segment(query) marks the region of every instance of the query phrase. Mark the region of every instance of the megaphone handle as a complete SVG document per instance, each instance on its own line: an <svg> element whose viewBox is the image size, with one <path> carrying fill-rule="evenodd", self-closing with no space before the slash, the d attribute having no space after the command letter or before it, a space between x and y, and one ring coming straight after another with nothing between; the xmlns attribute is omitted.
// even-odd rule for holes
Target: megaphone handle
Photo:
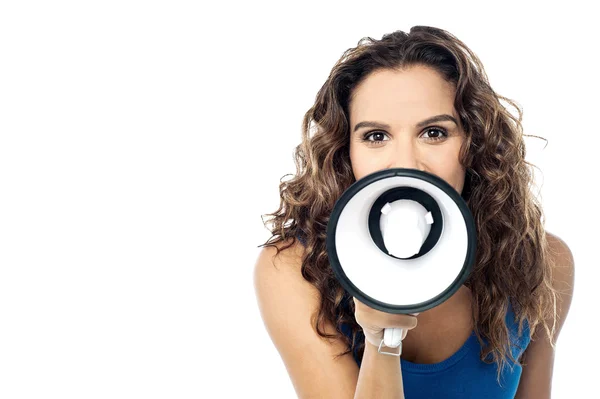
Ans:
<svg viewBox="0 0 600 399"><path fill-rule="evenodd" d="M385 328L384 331L384 336L379 346L378 352L384 354L396 356L400 356L402 352L402 342L403 328ZM390 352L386 352L381 350L383 344L390 348L398 348L398 353Z"/></svg>

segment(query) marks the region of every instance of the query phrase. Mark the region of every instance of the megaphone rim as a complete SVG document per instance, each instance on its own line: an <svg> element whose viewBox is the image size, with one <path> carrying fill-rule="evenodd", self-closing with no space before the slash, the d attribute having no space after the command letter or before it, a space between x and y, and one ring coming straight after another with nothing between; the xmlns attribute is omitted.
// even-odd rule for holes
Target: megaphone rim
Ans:
<svg viewBox="0 0 600 399"><path fill-rule="evenodd" d="M327 229L326 245L330 264L337 279L340 283L351 295L372 308L389 313L402 314L417 313L422 312L437 306L449 299L465 282L472 271L475 258L477 244L475 224L471 213L465 201L453 187L440 177L421 170L404 168L390 168L374 172L358 180L348 187L336 202L328 222ZM423 180L436 186L442 190L456 203L463 217L467 229L468 237L467 250L463 267L455 280L443 292L427 301L411 305L394 305L379 301L366 294L356 287L347 277L340 265L335 244L335 234L339 217L344 207L352 197L365 187L377 181L396 176L411 177Z"/></svg>

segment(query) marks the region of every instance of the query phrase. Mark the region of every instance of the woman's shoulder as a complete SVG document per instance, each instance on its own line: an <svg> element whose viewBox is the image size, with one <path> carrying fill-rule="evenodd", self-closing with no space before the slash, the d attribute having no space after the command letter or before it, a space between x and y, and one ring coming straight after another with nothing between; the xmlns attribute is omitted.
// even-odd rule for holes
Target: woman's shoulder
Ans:
<svg viewBox="0 0 600 399"><path fill-rule="evenodd" d="M255 292L259 306L263 312L263 316L284 320L291 308L300 308L307 312L317 305L315 296L318 292L316 288L303 278L301 271L303 248L297 241L289 239L262 247L255 263L253 277ZM290 295L291 291L295 295Z"/></svg>
<svg viewBox="0 0 600 399"><path fill-rule="evenodd" d="M302 261L302 257L304 253L304 243L299 240L297 236L296 239L289 237L263 246L259 254L259 257L265 257L269 258L274 262L292 264L298 266Z"/></svg>
<svg viewBox="0 0 600 399"><path fill-rule="evenodd" d="M304 280L301 274L302 259L304 251L304 247L296 240L289 238L262 247L259 253L254 266L254 279L255 289L275 288L275 285L298 286L310 291L310 284Z"/></svg>
<svg viewBox="0 0 600 399"><path fill-rule="evenodd" d="M320 293L316 287L302 277L301 268L303 248L299 241L290 241L278 243L262 249L255 266L254 281L257 300L261 316L266 329L271 339L282 358L299 396L312 396L322 393L329 398L340 392L354 392L356 380L349 377L358 374L356 364L349 354L336 361L335 356L346 350L345 343L340 340L326 341L316 333L313 323L314 317L320 306ZM324 324L324 331L328 334L335 334L336 330L332 323L326 320ZM327 370L327 378L322 378L323 370ZM282 251L276 256L277 248Z"/></svg>

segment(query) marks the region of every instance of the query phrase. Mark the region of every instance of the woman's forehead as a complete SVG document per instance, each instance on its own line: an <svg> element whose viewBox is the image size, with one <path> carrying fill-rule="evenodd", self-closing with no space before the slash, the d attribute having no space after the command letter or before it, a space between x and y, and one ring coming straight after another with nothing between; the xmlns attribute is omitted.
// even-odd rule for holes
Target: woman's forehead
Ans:
<svg viewBox="0 0 600 399"><path fill-rule="evenodd" d="M401 71L384 70L375 72L366 77L353 91L349 107L352 120L363 118L388 118L392 115L405 114L419 120L438 114L453 113L454 97L455 93L453 84L444 80L439 73L429 68L416 66L409 69Z"/></svg>

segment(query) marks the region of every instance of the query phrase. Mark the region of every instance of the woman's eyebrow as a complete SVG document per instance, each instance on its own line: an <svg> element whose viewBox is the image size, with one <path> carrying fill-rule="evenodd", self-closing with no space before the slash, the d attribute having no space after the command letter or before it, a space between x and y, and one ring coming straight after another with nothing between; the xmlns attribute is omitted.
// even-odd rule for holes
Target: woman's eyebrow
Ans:
<svg viewBox="0 0 600 399"><path fill-rule="evenodd" d="M433 123L445 121L450 121L454 123L458 126L458 123L456 119L450 115L446 114L442 114L429 118L417 123L416 127L419 128L425 127L427 125ZM362 121L355 125L354 132L361 128L366 127L380 128L389 130L390 126L384 123L377 122L371 121Z"/></svg>

